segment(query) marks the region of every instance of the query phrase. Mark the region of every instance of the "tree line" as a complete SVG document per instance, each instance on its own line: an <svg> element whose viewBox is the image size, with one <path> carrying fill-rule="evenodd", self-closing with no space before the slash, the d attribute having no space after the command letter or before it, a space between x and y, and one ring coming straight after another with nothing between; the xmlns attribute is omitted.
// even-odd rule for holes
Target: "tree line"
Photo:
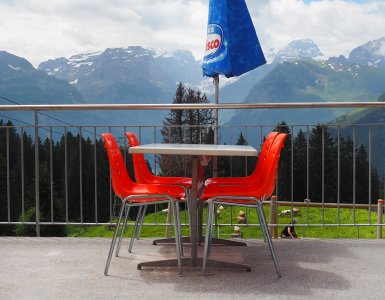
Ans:
<svg viewBox="0 0 385 300"><path fill-rule="evenodd" d="M108 158L101 139L93 141L89 138L84 138L80 133L76 134L68 131L56 142L47 138L43 140L39 139L39 189L40 221L45 222L108 222L110 218L110 182ZM35 221L35 144L30 134L25 131L21 133L13 126L12 122L0 120L0 218L1 222L13 221ZM35 226L0 226L0 234L12 234L17 232L23 235L35 235ZM41 235L66 235L66 226L42 226ZM132 162L128 158L127 164L132 170ZM97 198L97 205L94 199ZM97 163L95 167L94 159Z"/></svg>
<svg viewBox="0 0 385 300"><path fill-rule="evenodd" d="M294 138L288 126L284 123L276 127L277 131L288 133L284 148L281 155L278 179L278 193L280 200L287 200L302 201L307 198L313 202L365 204L376 203L382 193L382 183L375 167L372 163L369 170L368 152L363 144L355 145L349 135L338 138L337 134L327 126L319 124L310 131L308 136L300 129Z"/></svg>

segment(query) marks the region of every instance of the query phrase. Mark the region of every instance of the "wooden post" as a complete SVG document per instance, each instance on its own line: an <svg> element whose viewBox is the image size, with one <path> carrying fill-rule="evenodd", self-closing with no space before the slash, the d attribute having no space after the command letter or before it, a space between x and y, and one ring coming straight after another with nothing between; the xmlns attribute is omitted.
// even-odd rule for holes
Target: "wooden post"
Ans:
<svg viewBox="0 0 385 300"><path fill-rule="evenodd" d="M270 208L270 217L269 219L271 227L270 228L270 233L273 238L277 239L278 237L277 218L277 196L273 196L271 197Z"/></svg>
<svg viewBox="0 0 385 300"><path fill-rule="evenodd" d="M383 208L383 204L384 200L382 199L378 199L378 204L377 209L378 207L377 214L377 224L378 222L379 226L377 226L377 239L382 239L382 228L384 227L379 225L383 223L383 215L384 211Z"/></svg>

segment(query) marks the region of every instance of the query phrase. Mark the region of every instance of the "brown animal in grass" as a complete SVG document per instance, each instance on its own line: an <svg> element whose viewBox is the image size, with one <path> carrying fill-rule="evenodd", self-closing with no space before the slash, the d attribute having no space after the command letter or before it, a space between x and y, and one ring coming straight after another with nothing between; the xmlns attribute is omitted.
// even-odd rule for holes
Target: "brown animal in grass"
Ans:
<svg viewBox="0 0 385 300"><path fill-rule="evenodd" d="M245 224L247 220L246 221L246 216L245 212L241 211L240 211L238 216L237 219L238 224Z"/></svg>

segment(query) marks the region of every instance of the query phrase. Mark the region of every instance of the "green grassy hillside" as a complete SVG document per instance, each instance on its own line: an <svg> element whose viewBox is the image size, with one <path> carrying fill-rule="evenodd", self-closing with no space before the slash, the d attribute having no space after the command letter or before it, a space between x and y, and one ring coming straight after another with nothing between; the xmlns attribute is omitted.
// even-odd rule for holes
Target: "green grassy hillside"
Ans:
<svg viewBox="0 0 385 300"><path fill-rule="evenodd" d="M343 224L376 224L377 214L373 212L369 214L368 210L357 209L355 212L351 209L339 209L325 208L323 211L319 208L301 208L301 216L296 216L298 223L296 227L297 234L301 237L308 238L376 238L377 230L377 226L343 226ZM226 226L220 226L218 230L220 238L231 238L235 226L240 226L244 238L262 238L259 226L243 224L239 225L236 220L240 210L246 211L247 219L249 224L259 224L255 210L247 210L240 208L231 209L227 207L222 212L218 220L220 224L233 224ZM113 226L68 226L68 236L75 237L112 237L114 228ZM144 226L141 233L141 237L164 237L166 226ZM167 214L159 212L158 213L150 214L145 217L145 223L165 223ZM291 217L279 217L278 222L281 225L290 223ZM132 223L131 221L125 235L130 236L132 232ZM183 226L183 235L188 235L188 226ZM182 211L181 217L183 223L186 218L186 212ZM325 224L325 226L307 226L307 224ZM265 207L265 213L268 218L269 215L269 208ZM279 207L279 212L292 207ZM278 226L279 233L285 226ZM171 233L173 233L172 226L171 227ZM335 225L341 224L340 227Z"/></svg>

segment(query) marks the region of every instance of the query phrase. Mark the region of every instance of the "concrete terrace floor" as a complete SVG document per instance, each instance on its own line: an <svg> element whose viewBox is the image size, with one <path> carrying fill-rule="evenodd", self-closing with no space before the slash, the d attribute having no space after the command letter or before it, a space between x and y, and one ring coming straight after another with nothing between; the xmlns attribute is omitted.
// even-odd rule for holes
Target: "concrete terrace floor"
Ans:
<svg viewBox="0 0 385 300"><path fill-rule="evenodd" d="M104 267L111 239L101 238L42 238L0 237L0 299L198 299L379 299L385 299L385 240L352 240L320 239L275 240L274 243L280 263L282 279L277 278L267 244L260 240L247 240L248 247L213 246L211 258L224 259L229 261L249 264L252 268L251 272L210 269L208 278L201 277L201 268L185 269L183 278L178 276L176 269L149 269L137 270L137 262L172 258L176 255L172 245L152 245L151 239L141 239L135 243L132 255L127 252L127 239L123 244L120 258L113 257L108 277L103 275ZM199 252L203 251L200 245ZM185 251L189 250L187 245Z"/></svg>

